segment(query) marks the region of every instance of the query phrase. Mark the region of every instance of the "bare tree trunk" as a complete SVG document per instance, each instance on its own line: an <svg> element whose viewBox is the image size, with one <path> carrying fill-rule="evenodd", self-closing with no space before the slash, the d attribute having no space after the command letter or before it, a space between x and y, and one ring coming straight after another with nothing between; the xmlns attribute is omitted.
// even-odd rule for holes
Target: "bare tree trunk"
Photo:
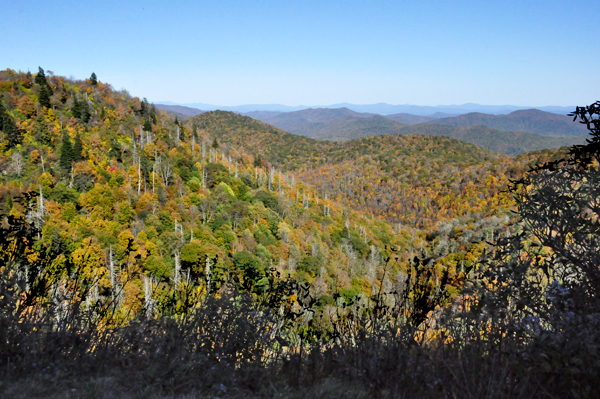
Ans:
<svg viewBox="0 0 600 399"><path fill-rule="evenodd" d="M208 293L210 292L211 280L211 262L209 257L207 254L206 261L206 268L205 272L206 276L207 292Z"/></svg>
<svg viewBox="0 0 600 399"><path fill-rule="evenodd" d="M175 269L174 284L176 289L177 289L180 283L180 276L181 268L180 259L180 255L179 251L174 252L175 260Z"/></svg>

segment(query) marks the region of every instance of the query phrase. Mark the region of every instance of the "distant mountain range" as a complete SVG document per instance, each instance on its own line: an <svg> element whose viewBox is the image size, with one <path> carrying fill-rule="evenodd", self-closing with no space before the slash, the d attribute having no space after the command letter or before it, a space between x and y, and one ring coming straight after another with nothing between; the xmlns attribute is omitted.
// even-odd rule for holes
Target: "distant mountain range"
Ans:
<svg viewBox="0 0 600 399"><path fill-rule="evenodd" d="M310 137L313 137L312 131L321 129L322 125L335 120L345 118L349 118L353 121L357 119L369 119L376 117L383 118L379 115L367 113L359 113L346 108L331 109L315 108L317 109L310 108L305 110L290 112L257 111L245 113L244 115L257 119L292 133ZM332 131L337 127L331 126L327 131ZM372 136L377 134L369 134Z"/></svg>
<svg viewBox="0 0 600 399"><path fill-rule="evenodd" d="M348 108L312 108L289 112L275 111L254 111L243 114L294 134L320 140L345 141L358 138L384 135L413 134L450 137L494 151L510 155L516 155L536 150L583 144L588 133L584 125L573 122L572 118L567 116L535 109L519 110L503 115L498 115L475 112L457 115L439 112L427 116L402 113L383 115L372 113L357 112ZM201 110L184 106L159 104L157 107L172 113L183 119L206 112Z"/></svg>
<svg viewBox="0 0 600 399"><path fill-rule="evenodd" d="M399 130L399 134L415 134L450 137L465 142L470 143L483 148L509 155L518 155L538 150L557 148L579 144L585 144L586 136L576 136L560 137L540 135L526 131L504 131L481 125L467 126L449 126L430 124L419 124L405 127Z"/></svg>
<svg viewBox="0 0 600 399"><path fill-rule="evenodd" d="M358 113L346 108L337 109L310 109L286 113L263 111L246 113L246 115L292 133L320 140L344 141L363 137L402 134L420 134L450 137L477 145L484 148L510 155L515 155L536 150L561 147L584 143L587 131L583 125L572 121L570 117L533 109L516 111L506 115L496 115L477 113L471 113L452 117L438 118L406 114L380 115L369 113Z"/></svg>
<svg viewBox="0 0 600 399"><path fill-rule="evenodd" d="M537 107L506 105L483 105L471 103L456 105L424 106L406 104L402 105L393 105L385 103L371 104L362 105L358 104L342 103L330 105L306 106L302 105L296 106L289 106L278 104L251 104L235 106L222 106L209 104L199 103L178 104L167 101L160 101L155 105L182 106L189 108L193 108L204 111L221 110L243 113L258 111L292 112L312 108L327 108L331 109L340 108L346 108L355 112L388 115L404 113L422 116L431 116L436 113L450 114L445 116L456 115L475 112L487 113L496 115L501 114L506 114L518 110L535 108L544 111L565 115L575 110L575 106L545 106Z"/></svg>
<svg viewBox="0 0 600 399"><path fill-rule="evenodd" d="M426 123L453 126L463 126L482 125L506 131L522 130L546 136L579 136L588 134L586 126L580 123L574 123L572 117L542 111L536 109L518 110L506 115L493 115L481 113L470 113L448 118L439 118Z"/></svg>
<svg viewBox="0 0 600 399"><path fill-rule="evenodd" d="M174 105L156 104L156 107L159 109L178 114L184 115L189 117L197 115L206 112L199 109L185 106L178 105Z"/></svg>

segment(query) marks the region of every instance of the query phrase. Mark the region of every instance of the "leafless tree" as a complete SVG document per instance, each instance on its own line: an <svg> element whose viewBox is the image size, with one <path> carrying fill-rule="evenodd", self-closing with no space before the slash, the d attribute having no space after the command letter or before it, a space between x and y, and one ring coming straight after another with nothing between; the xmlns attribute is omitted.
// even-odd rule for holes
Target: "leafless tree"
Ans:
<svg viewBox="0 0 600 399"><path fill-rule="evenodd" d="M19 176L23 173L25 167L25 163L22 156L19 152L14 152L11 158L10 167L11 168L12 172Z"/></svg>

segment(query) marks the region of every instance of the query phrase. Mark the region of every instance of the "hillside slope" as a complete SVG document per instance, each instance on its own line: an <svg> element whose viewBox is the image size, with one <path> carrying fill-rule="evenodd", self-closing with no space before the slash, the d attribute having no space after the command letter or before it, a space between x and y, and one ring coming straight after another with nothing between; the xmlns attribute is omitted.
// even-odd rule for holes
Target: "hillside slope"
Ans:
<svg viewBox="0 0 600 399"><path fill-rule="evenodd" d="M233 146L247 152L284 170L295 171L296 177L316 187L320 198L328 197L351 208L373 213L392 223L401 223L414 228L430 228L440 221L458 218L470 213L483 215L500 208L504 209L504 200L499 197L501 189L507 180L502 177L513 161L508 157L451 138L419 135L378 136L341 142L321 141L289 134L271 126L244 116L218 111L197 116L187 121L213 133L220 143ZM488 174L498 181L491 190L485 186ZM470 190L463 192L465 185L470 185ZM444 197L444 202L435 198Z"/></svg>
<svg viewBox="0 0 600 399"><path fill-rule="evenodd" d="M352 116L343 117L324 122L307 124L294 130L292 133L321 140L344 141L358 138L383 135L397 134L407 124L388 119L382 116L376 115L371 117L361 117L359 118Z"/></svg>
<svg viewBox="0 0 600 399"><path fill-rule="evenodd" d="M512 112L506 115L496 115L480 113L470 113L448 118L441 118L427 123L451 126L461 126L482 125L505 131L525 131L545 136L586 136L588 132L585 126L581 124L573 122L573 118L568 116L555 114L535 109L520 110Z"/></svg>
<svg viewBox="0 0 600 399"><path fill-rule="evenodd" d="M441 136L449 137L469 143L497 152L509 155L518 155L537 150L557 148L585 143L586 136L553 137L540 135L528 132L520 131L504 131L480 125L476 126L460 126L456 127L452 126L436 125L428 123L409 126L397 132L401 134L419 134Z"/></svg>
<svg viewBox="0 0 600 399"><path fill-rule="evenodd" d="M178 105L155 104L156 108L162 110L188 116L188 117L197 115L207 111L202 110L190 107Z"/></svg>
<svg viewBox="0 0 600 399"><path fill-rule="evenodd" d="M299 130L316 123L322 123L341 118L351 117L356 118L370 118L376 114L360 113L352 111L347 108L336 108L332 109L324 108L310 108L308 109L291 112L272 112L258 111L246 113L245 115L262 121L292 133L299 134ZM311 135L303 134L304 136L312 137Z"/></svg>
<svg viewBox="0 0 600 399"><path fill-rule="evenodd" d="M145 315L151 305L156 313L176 313L186 309L184 294L205 295L227 285L257 296L282 278L308 284L313 300L326 296L327 304L335 304L334 296L342 296L349 301L358 295L372 296L372 287L380 286L386 259L392 248L405 256L409 247L406 234L395 234L390 225L358 211L347 209L332 201L325 201L312 186L295 180L284 171L275 170L275 162L292 169L311 163L325 162L326 157L315 159L314 154L332 144L295 136L247 117L225 112L210 112L192 118L187 126L123 91L115 91L105 82L76 81L56 76L36 76L8 70L0 72L0 114L3 132L0 136L0 223L18 220L40 230L35 243L38 254L51 254L54 269L66 280L77 271L77 278L96 284L95 296L85 306L108 303L118 311L119 320ZM301 308L297 294L282 299L291 310ZM263 159L255 158L255 145Z"/></svg>
<svg viewBox="0 0 600 399"><path fill-rule="evenodd" d="M393 120L411 125L416 124L426 123L436 119L438 119L434 116L423 116L404 113L400 113L396 114L384 115L385 118Z"/></svg>

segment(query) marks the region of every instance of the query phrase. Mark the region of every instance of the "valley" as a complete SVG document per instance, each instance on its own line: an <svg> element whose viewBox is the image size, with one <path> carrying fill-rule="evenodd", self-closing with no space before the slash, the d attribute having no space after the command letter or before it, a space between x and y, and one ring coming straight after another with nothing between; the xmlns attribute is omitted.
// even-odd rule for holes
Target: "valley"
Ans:
<svg viewBox="0 0 600 399"><path fill-rule="evenodd" d="M395 114L385 115L356 112L344 107L332 109L324 108L306 109L292 112L262 111L249 112L244 114L294 134L320 140L343 141L370 136L403 134L405 135L418 134L443 136L458 139L497 152L509 155L517 155L539 150L584 144L588 130L582 124L574 123L570 117L534 109L514 111L505 115L470 113L449 117L445 114L437 113L432 116L426 116L407 114ZM178 115L187 118L203 111L188 109L189 115ZM158 104L166 110L174 109L173 106L165 106Z"/></svg>
<svg viewBox="0 0 600 399"><path fill-rule="evenodd" d="M40 70L35 74L7 69L0 72L0 281L2 292L2 364L18 364L7 375L39 365L40 370L72 371L64 378L79 389L94 374L111 381L113 393L140 391L158 364L168 363L173 381L188 381L173 389L179 392L225 392L219 383L258 393L257 381L284 391L297 384L307 395L322 384L334 384L334 393L350 385L356 398L368 390L374 375L388 376L377 383L390 391L403 389L389 375L402 376L407 384L416 374L398 359L409 359L425 368L436 365L439 378L451 380L450 370L462 366L464 348L474 351L473 360L497 353L496 333L518 354L525 336L506 332L520 329L520 312L535 312L517 299L531 298L531 309L553 296L544 262L557 262L556 232L548 230L537 206L582 185L564 182L572 165L584 165L581 174L595 170L576 155L587 153L583 126L567 117L534 110L518 110L506 115L464 114L458 116L362 113L345 108L237 113L223 110L201 111L188 107L154 105L93 76L79 81ZM593 216L594 201L565 220L580 222L582 231ZM47 376L33 372L14 384L25 392ZM450 369L435 362L434 351L453 365ZM360 362L375 356L366 378ZM544 381L546 369L539 367L532 378ZM340 358L349 365L347 374L336 365ZM478 364L469 366L473 376L485 369ZM123 378L125 368L135 375L132 382ZM525 349L536 360L536 345ZM313 362L323 371L312 375ZM501 312L516 305L510 317ZM582 181L595 184L593 173ZM56 335L58 344L46 344ZM206 380L190 378L201 373Z"/></svg>

